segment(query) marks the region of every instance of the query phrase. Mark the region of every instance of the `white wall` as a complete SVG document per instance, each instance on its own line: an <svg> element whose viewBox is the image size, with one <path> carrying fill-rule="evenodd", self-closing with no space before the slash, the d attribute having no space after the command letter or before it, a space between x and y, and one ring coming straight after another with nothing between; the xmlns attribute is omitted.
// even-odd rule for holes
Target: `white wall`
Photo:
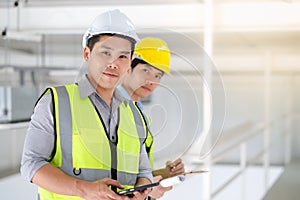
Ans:
<svg viewBox="0 0 300 200"><path fill-rule="evenodd" d="M16 126L13 126L12 129L8 128L9 126L4 127L4 125L0 124L0 147L1 145L0 158L3 160L0 164L0 172L8 172L12 170L18 170L19 166L20 166L21 156L23 149L23 145L26 133L27 127L26 125L20 125L20 127L16 128Z"/></svg>

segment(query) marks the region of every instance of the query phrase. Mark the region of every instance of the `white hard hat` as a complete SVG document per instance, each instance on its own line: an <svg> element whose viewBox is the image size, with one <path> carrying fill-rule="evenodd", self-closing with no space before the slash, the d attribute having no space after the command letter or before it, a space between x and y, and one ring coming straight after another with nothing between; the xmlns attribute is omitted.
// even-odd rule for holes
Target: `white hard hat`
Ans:
<svg viewBox="0 0 300 200"><path fill-rule="evenodd" d="M115 10L111 10L103 13L97 16L94 20L91 25L88 29L83 36L82 45L84 48L87 44L87 41L92 37L96 35L108 33L112 33L121 35L126 36L132 39L136 42L140 40L139 39L136 33L135 28L132 22L124 13L120 12L121 11L117 9Z"/></svg>

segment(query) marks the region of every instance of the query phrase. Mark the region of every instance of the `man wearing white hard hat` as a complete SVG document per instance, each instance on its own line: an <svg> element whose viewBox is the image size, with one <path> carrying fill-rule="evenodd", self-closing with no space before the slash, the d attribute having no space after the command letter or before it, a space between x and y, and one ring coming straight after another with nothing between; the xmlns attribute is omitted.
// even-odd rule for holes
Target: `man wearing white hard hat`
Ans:
<svg viewBox="0 0 300 200"><path fill-rule="evenodd" d="M136 105L122 96L116 88L130 68L132 54L135 43L138 39L133 25L129 18L118 10L114 10L103 13L96 17L91 26L84 35L82 44L84 49L83 56L88 68L87 74L82 77L74 84L48 88L41 96L35 107L27 133L21 163L21 174L29 181L39 186L38 200L62 200L127 199L145 199L150 190L135 192L130 197L116 194L120 190L151 183L153 179L151 172L151 167L143 144L146 136L146 128Z"/></svg>

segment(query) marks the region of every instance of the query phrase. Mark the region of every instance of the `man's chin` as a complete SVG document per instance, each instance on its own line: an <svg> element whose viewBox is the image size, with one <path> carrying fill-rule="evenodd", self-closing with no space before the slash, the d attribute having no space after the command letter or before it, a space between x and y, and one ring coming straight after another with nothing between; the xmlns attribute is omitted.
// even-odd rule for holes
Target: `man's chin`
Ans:
<svg viewBox="0 0 300 200"><path fill-rule="evenodd" d="M98 83L97 87L101 88L105 90L113 90L118 86L115 84L100 84Z"/></svg>
<svg viewBox="0 0 300 200"><path fill-rule="evenodd" d="M151 93L146 93L148 94L141 94L141 98L143 99L149 97Z"/></svg>

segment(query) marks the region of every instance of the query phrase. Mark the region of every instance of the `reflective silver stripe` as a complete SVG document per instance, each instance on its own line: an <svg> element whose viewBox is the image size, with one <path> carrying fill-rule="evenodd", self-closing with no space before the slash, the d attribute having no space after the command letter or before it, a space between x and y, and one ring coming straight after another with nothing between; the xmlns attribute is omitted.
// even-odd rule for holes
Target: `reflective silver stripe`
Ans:
<svg viewBox="0 0 300 200"><path fill-rule="evenodd" d="M137 174L132 174L124 172L117 172L118 181L122 184L125 185L135 185L136 183L137 178Z"/></svg>
<svg viewBox="0 0 300 200"><path fill-rule="evenodd" d="M71 113L69 95L65 87L66 86L58 86L60 87L56 87L56 89L58 97L58 101L59 123L60 139L62 154L62 164L61 169L66 173L70 175L75 175L73 174L72 157L72 117Z"/></svg>
<svg viewBox="0 0 300 200"><path fill-rule="evenodd" d="M129 105L132 111L134 118L137 130L139 137L141 146L145 141L146 139L146 135L147 135L144 128L145 127L144 124L142 117L139 111L138 112L138 108L136 108L132 101L129 101Z"/></svg>
<svg viewBox="0 0 300 200"><path fill-rule="evenodd" d="M82 180L90 181L94 181L105 178L110 178L110 170L96 169L81 168L81 173L77 176L74 175L74 174L71 176L78 178Z"/></svg>

